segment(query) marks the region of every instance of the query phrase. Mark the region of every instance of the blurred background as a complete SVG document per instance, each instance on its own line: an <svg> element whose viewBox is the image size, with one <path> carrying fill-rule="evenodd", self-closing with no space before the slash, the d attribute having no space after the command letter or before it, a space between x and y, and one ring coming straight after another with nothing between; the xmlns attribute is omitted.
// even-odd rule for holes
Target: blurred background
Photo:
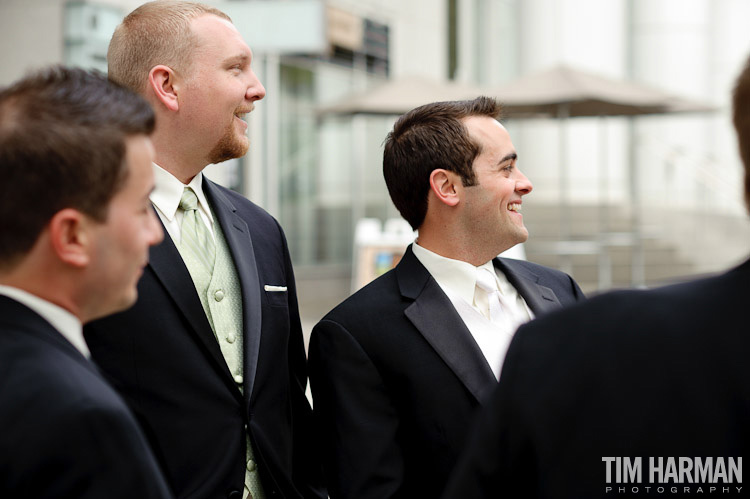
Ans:
<svg viewBox="0 0 750 499"><path fill-rule="evenodd" d="M654 286L721 270L747 257L750 229L741 194L741 166L731 125L730 98L733 81L750 52L749 0L237 0L210 3L228 12L254 52L254 68L268 92L249 117L251 148L246 158L208 167L207 176L248 196L279 219L286 232L295 266L303 324L307 333L319 318L363 283L391 267L414 236L390 202L382 176L382 142L398 114L430 101L492 95L506 103L505 123L519 154L519 166L534 184L534 192L524 199L523 214L531 238L513 254L570 272L588 294L613 288ZM114 28L141 0L0 0L0 86L44 64L61 63L106 70L106 49Z"/></svg>

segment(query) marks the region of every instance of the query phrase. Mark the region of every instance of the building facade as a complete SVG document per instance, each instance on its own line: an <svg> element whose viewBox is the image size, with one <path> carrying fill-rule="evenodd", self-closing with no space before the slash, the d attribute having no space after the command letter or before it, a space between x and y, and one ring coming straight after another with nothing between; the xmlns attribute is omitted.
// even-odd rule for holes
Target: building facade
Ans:
<svg viewBox="0 0 750 499"><path fill-rule="evenodd" d="M563 127L556 119L510 120L506 123L519 153L519 164L536 188L523 205L531 235L526 251L530 259L570 270L586 289L661 283L679 275L717 270L741 258L749 235L740 192L740 167L729 115L729 98L733 80L750 51L750 33L743 22L750 17L750 3L740 0L236 0L210 3L228 11L254 51L254 67L269 92L249 117L252 150L244 159L209 167L207 175L245 194L277 217L286 231L300 284L303 313L309 302L308 320L315 320L348 292L355 255L353 242L356 223L363 218L389 219L398 216L388 197L381 173L382 144L395 116L328 116L319 110L354 93L365 92L390 79L418 75L436 80L451 80L491 87L530 73L563 64L617 78L648 84L714 105L717 111L698 115L570 119ZM3 0L0 7L0 85L9 83L29 69L53 62L106 69L106 47L114 27L140 0ZM570 200L571 228L561 245L556 210L562 196ZM619 243L602 243L601 232L620 235ZM671 269L659 259L682 263ZM290 30L294 35L273 38Z"/></svg>

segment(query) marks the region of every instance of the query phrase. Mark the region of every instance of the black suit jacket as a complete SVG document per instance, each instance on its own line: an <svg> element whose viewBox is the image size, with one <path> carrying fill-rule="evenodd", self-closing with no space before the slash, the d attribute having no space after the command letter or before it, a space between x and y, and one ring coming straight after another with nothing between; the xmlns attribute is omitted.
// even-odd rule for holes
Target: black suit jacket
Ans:
<svg viewBox="0 0 750 499"><path fill-rule="evenodd" d="M736 457L746 455L750 441L750 338L746 310L750 302L750 261L721 276L649 291L628 291L611 293L523 326L516 334L507 354L499 387L481 416L470 444L444 497L459 498L527 497L556 498L639 497L631 488L638 486L642 497L649 485L654 496L658 484L649 484L649 457ZM606 483L606 465L602 457L642 457L642 483ZM698 483L666 484L668 496L696 496ZM738 497L735 485L731 484L731 496ZM617 480L614 466L611 479ZM710 493L704 483L703 493Z"/></svg>
<svg viewBox="0 0 750 499"><path fill-rule="evenodd" d="M137 414L179 498L216 498L233 497L242 491L245 471L245 434L250 436L264 489L268 497L324 497L319 459L313 454L310 407L304 394L307 380L306 361L291 262L282 229L270 215L238 194L204 179L204 190L232 253L242 292L244 338L244 388L241 392L231 375L207 319L186 266L170 237L151 249L149 263L138 285L139 297L134 308L86 326L85 335L94 359ZM264 291L264 285L287 286L287 292Z"/></svg>
<svg viewBox="0 0 750 499"><path fill-rule="evenodd" d="M442 489L464 443L468 425L475 411L496 384L496 380L481 351L448 298L409 248L395 269L377 279L350 297L323 318L313 329L309 355L316 419L325 442L325 462L330 495L334 498L437 497ZM524 298L535 314L540 315L583 297L573 279L563 273L527 262L496 258L495 263Z"/></svg>
<svg viewBox="0 0 750 499"><path fill-rule="evenodd" d="M143 498L166 499L172 496L153 456L134 418L123 401L98 373L95 367L49 323L28 307L5 296L0 296L0 497L5 499L58 498Z"/></svg>

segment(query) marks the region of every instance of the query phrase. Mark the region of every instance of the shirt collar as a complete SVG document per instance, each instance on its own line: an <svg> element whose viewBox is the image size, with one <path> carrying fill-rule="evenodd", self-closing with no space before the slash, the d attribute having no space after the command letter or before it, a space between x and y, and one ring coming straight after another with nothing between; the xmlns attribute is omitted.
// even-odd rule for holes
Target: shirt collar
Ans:
<svg viewBox="0 0 750 499"><path fill-rule="evenodd" d="M416 240L412 247L414 254L443 289L447 290L456 295L468 303L473 303L475 291L477 270L482 267L488 268L498 279L491 260L478 267L466 262L444 257L418 245Z"/></svg>
<svg viewBox="0 0 750 499"><path fill-rule="evenodd" d="M86 357L90 357L90 353L83 336L81 322L76 316L59 306L21 289L12 286L0 285L0 294L8 297L28 307L50 323L59 332L78 350Z"/></svg>
<svg viewBox="0 0 750 499"><path fill-rule="evenodd" d="M169 172L153 162L154 182L154 188L150 195L150 200L164 216L170 223L174 218L178 210L181 197L186 186ZM208 202L202 187L203 179L203 173L199 172L191 181L187 186L192 188L198 199L199 208L207 215L209 221L212 221L211 213Z"/></svg>

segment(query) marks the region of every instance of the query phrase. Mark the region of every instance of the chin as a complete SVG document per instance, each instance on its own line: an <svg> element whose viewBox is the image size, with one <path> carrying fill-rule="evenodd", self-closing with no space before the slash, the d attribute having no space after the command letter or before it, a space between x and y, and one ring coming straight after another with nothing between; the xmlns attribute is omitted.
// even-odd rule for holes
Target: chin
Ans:
<svg viewBox="0 0 750 499"><path fill-rule="evenodd" d="M110 313L114 313L123 311L133 306L136 302L138 297L138 293L136 288L134 287L131 291L124 295L118 303L113 309Z"/></svg>
<svg viewBox="0 0 750 499"><path fill-rule="evenodd" d="M107 305L103 305L96 310L92 315L86 318L84 322L88 322L97 319L105 317L116 313L124 311L135 304L138 295L135 289L131 293L126 296L122 297L115 303L111 303Z"/></svg>
<svg viewBox="0 0 750 499"><path fill-rule="evenodd" d="M245 155L249 148L249 139L244 136L231 138L235 140L224 140L220 141L210 154L209 157L209 161L213 164L220 163L232 159L239 158Z"/></svg>
<svg viewBox="0 0 750 499"><path fill-rule="evenodd" d="M523 225L519 225L521 226L516 226L515 233L516 244L522 243L526 241L528 239L529 235L528 229Z"/></svg>
<svg viewBox="0 0 750 499"><path fill-rule="evenodd" d="M249 148L249 140L247 137L243 136L237 143L237 149L236 147L237 156L234 157L238 158L243 156L248 152Z"/></svg>

